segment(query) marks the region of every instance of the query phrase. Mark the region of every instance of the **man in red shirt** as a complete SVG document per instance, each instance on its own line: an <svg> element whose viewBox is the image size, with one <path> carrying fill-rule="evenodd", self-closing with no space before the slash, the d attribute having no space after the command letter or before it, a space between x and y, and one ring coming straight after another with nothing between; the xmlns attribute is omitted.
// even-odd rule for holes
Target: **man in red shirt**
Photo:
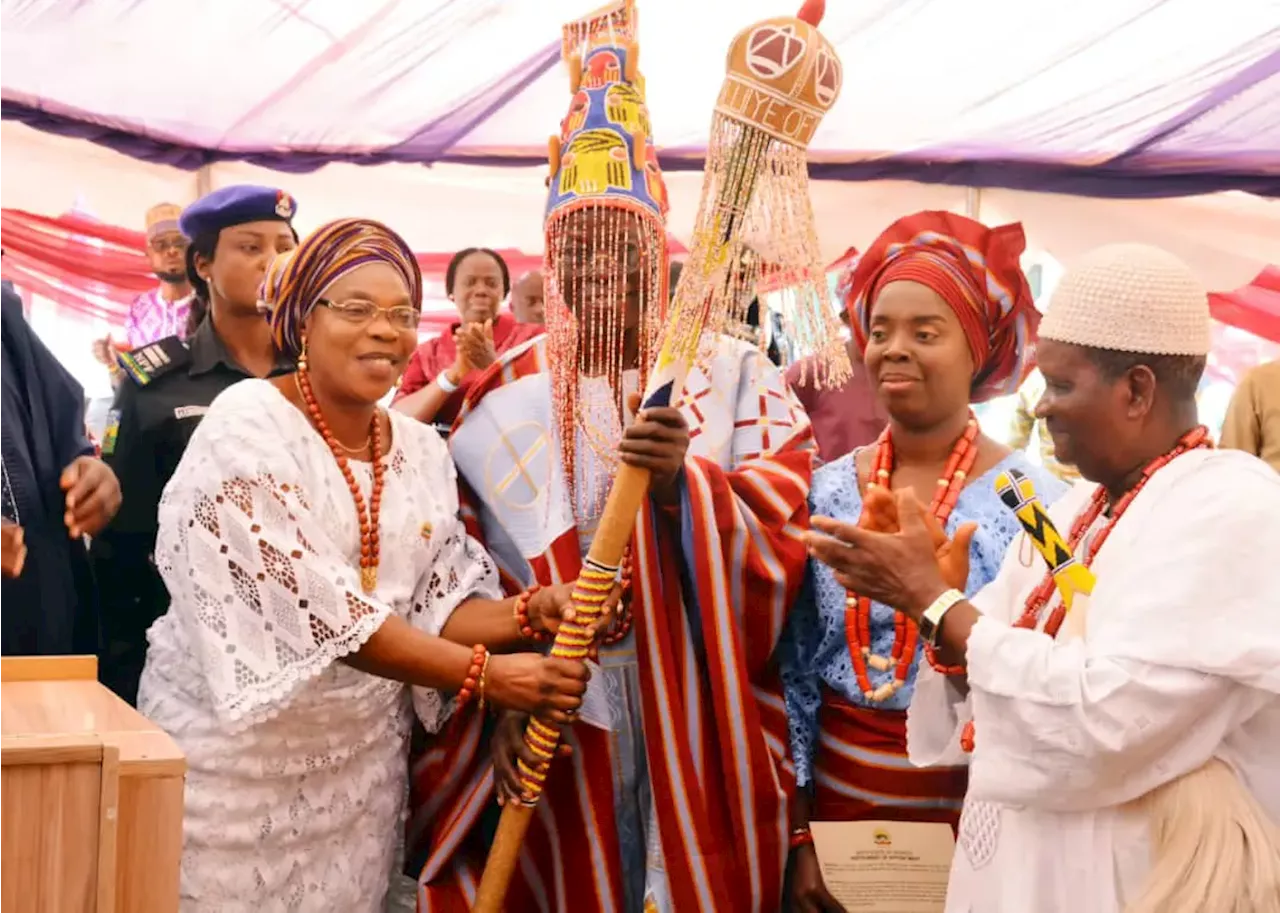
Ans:
<svg viewBox="0 0 1280 913"><path fill-rule="evenodd" d="M499 355L543 333L543 326L519 323L510 313L499 313L497 309L512 289L508 267L499 254L487 248L467 248L456 253L446 269L446 292L458 309L460 318L448 331L422 344L411 358L393 402L395 408L422 421L449 427L456 417L466 392L476 376L495 361Z"/></svg>

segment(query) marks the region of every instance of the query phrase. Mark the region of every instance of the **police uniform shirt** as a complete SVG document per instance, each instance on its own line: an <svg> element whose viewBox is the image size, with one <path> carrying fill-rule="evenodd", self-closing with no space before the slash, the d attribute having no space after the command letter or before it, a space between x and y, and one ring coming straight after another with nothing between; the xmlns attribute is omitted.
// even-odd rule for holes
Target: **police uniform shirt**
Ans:
<svg viewBox="0 0 1280 913"><path fill-rule="evenodd" d="M163 489L172 476L198 423L218 394L235 383L254 376L234 361L207 316L193 334L187 347L174 335L119 356L127 377L116 392L102 446L103 457L119 478L122 497L121 509L107 529L93 543L92 554L99 576L106 650L103 661L103 680L127 700L133 699L145 652L145 631L168 607L168 595L151 559L158 527L158 506ZM277 363L272 375L294 370L291 364ZM123 670L124 682L117 680Z"/></svg>

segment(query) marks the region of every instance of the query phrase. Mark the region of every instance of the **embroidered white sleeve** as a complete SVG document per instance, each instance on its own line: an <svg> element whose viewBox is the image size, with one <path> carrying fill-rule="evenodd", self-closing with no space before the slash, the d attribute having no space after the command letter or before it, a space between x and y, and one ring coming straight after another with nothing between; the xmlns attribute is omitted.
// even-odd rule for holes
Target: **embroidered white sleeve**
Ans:
<svg viewBox="0 0 1280 913"><path fill-rule="evenodd" d="M171 611L180 619L199 662L217 715L238 730L275 716L284 700L336 660L359 649L392 612L390 607L360 591L358 573L328 536L327 529L311 508L329 493L305 490L298 478L303 473L287 448L273 447L272 436L247 434L212 411L192 440L161 501L155 561L171 595Z"/></svg>
<svg viewBox="0 0 1280 913"><path fill-rule="evenodd" d="M467 534L461 521L453 519L445 529L437 528L432 535L444 537L436 554L432 572L419 587L415 595L410 621L414 627L437 637L451 615L466 600L473 598L500 599L502 595L495 565L485 550ZM455 708L455 701L450 697L447 701L437 689L414 687L412 691L415 711L428 732L439 732Z"/></svg>

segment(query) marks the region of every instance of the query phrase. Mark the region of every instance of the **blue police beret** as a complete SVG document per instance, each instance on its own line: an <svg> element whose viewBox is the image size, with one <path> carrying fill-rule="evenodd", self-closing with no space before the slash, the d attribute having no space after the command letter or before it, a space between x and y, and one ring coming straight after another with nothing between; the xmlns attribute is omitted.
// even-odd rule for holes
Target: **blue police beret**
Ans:
<svg viewBox="0 0 1280 913"><path fill-rule="evenodd" d="M271 220L290 222L297 211L294 197L281 190L257 185L233 185L211 192L190 205L182 212L179 222L180 231L188 238L217 233L225 228L250 222Z"/></svg>

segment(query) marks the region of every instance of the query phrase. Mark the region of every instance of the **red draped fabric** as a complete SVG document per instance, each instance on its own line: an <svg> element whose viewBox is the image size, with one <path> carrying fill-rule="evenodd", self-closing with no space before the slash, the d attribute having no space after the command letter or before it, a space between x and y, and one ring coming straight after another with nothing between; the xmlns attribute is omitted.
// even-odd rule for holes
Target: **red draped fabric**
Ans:
<svg viewBox="0 0 1280 913"><path fill-rule="evenodd" d="M687 463L683 542L678 523L655 511L642 511L633 542L633 609L642 688L646 752L666 870L676 909L693 913L725 910L770 913L779 907L787 849L786 730L780 690L769 658L803 578L806 556L800 533L806 522L812 439L807 423L776 451L727 470L699 457ZM623 911L622 876L614 812L611 735L580 723L569 732L574 754L555 761L529 831L506 904L508 910ZM481 736L481 715L473 712L456 720L415 760L409 858L421 863L419 913L450 913L470 909L488 848L477 822L492 803L492 779ZM540 584L574 580L580 567L579 532L571 528L530 564ZM537 346L498 370L490 370L468 396L469 406L494 389L544 367ZM681 588L681 554L694 555L686 576L690 590Z"/></svg>
<svg viewBox="0 0 1280 913"><path fill-rule="evenodd" d="M139 294L154 289L157 282L146 260L144 235L140 232L109 225L75 212L52 218L6 207L0 213L4 255L0 263L0 273L20 287L90 318L103 319L122 328L129 306ZM422 269L425 286L434 286L435 297L444 298L444 276L453 252L415 254ZM542 253L506 248L497 250L506 262L513 280L529 271L542 268ZM445 303L425 311L421 328L424 337L441 332L457 318L452 306ZM686 252L684 247L672 237L669 244L673 254Z"/></svg>
<svg viewBox="0 0 1280 913"><path fill-rule="evenodd" d="M0 211L0 231L4 252L0 262L0 273L20 287L90 317L104 319L122 327L129 305L136 296L158 285L144 254L144 234L105 224L75 213L53 218L7 208Z"/></svg>
<svg viewBox="0 0 1280 913"><path fill-rule="evenodd" d="M1272 265L1267 267L1249 284L1230 292L1210 293L1210 311L1216 320L1245 330L1257 336L1280 343L1280 266Z"/></svg>

